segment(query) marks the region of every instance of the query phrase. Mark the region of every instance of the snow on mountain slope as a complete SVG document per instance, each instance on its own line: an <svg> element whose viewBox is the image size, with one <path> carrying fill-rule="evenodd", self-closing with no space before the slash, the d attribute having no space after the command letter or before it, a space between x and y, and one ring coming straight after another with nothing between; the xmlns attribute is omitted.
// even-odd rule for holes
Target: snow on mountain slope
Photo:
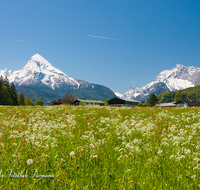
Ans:
<svg viewBox="0 0 200 190"><path fill-rule="evenodd" d="M32 96L34 98L33 94L30 93L35 91L32 89L36 89L38 94L44 94L44 92L47 94L54 94L60 97L67 93L72 93L78 97L78 98L97 99L104 101L107 97L111 98L115 97L114 93L108 88L102 85L94 84L81 80L77 80L70 77L58 69L54 67L45 59L39 54L34 54L24 67L20 70L12 72L11 70L0 70L0 74L5 78L7 76L11 84L13 81L17 89L23 90L26 95ZM44 98L46 97L41 97Z"/></svg>
<svg viewBox="0 0 200 190"><path fill-rule="evenodd" d="M186 89L184 88L192 87L196 85L196 82L199 83L198 80L199 82L200 77L195 77L196 74L200 74L200 68L194 67L186 67L182 65L178 64L177 63L176 67L171 70L167 70L163 71L157 76L156 81L164 82L170 90L170 91L177 90Z"/></svg>
<svg viewBox="0 0 200 190"><path fill-rule="evenodd" d="M135 99L139 101L146 101L151 93L155 93L156 96L163 92L170 91L172 91L184 89L189 87L193 87L199 84L200 84L200 68L194 67L193 66L189 67L184 66L180 64L177 64L176 67L171 70L165 70L158 74L158 75L155 81L150 83L145 86L141 88L132 88L132 87L121 97L126 98L130 98Z"/></svg>
<svg viewBox="0 0 200 190"><path fill-rule="evenodd" d="M115 95L120 98L124 95L117 92L115 92Z"/></svg>
<svg viewBox="0 0 200 190"><path fill-rule="evenodd" d="M45 59L40 55L38 54L34 54L24 67L20 70L12 72L11 70L7 71L7 69L3 70L0 71L0 73L3 77L7 76L10 82L14 82L16 86L26 86L30 85L39 86L45 85L53 89L62 87L64 85L62 84L73 86L76 88L79 88L80 84L78 81L68 76L64 73L58 69L54 67Z"/></svg>

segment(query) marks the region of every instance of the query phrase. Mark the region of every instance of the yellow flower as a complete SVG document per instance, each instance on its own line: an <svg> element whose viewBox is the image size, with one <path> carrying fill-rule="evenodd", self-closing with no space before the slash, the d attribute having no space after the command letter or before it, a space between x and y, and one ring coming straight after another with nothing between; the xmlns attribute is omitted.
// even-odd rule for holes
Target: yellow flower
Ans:
<svg viewBox="0 0 200 190"><path fill-rule="evenodd" d="M156 189L156 187L155 187L152 189Z"/></svg>
<svg viewBox="0 0 200 190"><path fill-rule="evenodd" d="M188 170L189 169L192 167L188 166Z"/></svg>
<svg viewBox="0 0 200 190"><path fill-rule="evenodd" d="M143 182L143 185L145 185L145 182Z"/></svg>
<svg viewBox="0 0 200 190"><path fill-rule="evenodd" d="M117 158L118 162L120 159L121 158Z"/></svg>
<svg viewBox="0 0 200 190"><path fill-rule="evenodd" d="M152 160L152 158L149 158L148 161Z"/></svg>
<svg viewBox="0 0 200 190"><path fill-rule="evenodd" d="M173 187L170 187L170 189L173 189Z"/></svg>
<svg viewBox="0 0 200 190"><path fill-rule="evenodd" d="M130 182L133 183L133 180L131 178Z"/></svg>
<svg viewBox="0 0 200 190"><path fill-rule="evenodd" d="M128 154L131 155L131 153Z"/></svg>
<svg viewBox="0 0 200 190"><path fill-rule="evenodd" d="M200 184L198 184L198 187L200 187Z"/></svg>

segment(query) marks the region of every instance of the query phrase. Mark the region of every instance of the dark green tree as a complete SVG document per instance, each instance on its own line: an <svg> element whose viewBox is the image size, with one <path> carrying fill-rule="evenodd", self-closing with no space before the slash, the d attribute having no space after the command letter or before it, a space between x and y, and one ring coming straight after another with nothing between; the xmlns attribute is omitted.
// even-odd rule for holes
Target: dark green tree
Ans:
<svg viewBox="0 0 200 190"><path fill-rule="evenodd" d="M175 94L174 102L177 102L181 100L181 97L178 92Z"/></svg>
<svg viewBox="0 0 200 190"><path fill-rule="evenodd" d="M7 87L8 86L3 85L2 88L2 105L12 105L13 103L11 97L11 96Z"/></svg>
<svg viewBox="0 0 200 190"><path fill-rule="evenodd" d="M109 98L107 97L105 101L105 104L103 105L108 106L108 104Z"/></svg>
<svg viewBox="0 0 200 190"><path fill-rule="evenodd" d="M23 93L19 91L17 94L18 105L25 105L24 100L24 94Z"/></svg>
<svg viewBox="0 0 200 190"><path fill-rule="evenodd" d="M38 105L43 106L44 105L43 100L35 100L35 105Z"/></svg>
<svg viewBox="0 0 200 190"><path fill-rule="evenodd" d="M3 82L3 78L1 74L0 81L0 105L2 105L3 101L2 103L3 94L2 90Z"/></svg>
<svg viewBox="0 0 200 190"><path fill-rule="evenodd" d="M147 103L143 103L141 102L140 104L139 102L137 106L140 107L146 107L147 105Z"/></svg>
<svg viewBox="0 0 200 190"><path fill-rule="evenodd" d="M11 90L11 96L13 103L13 105L18 105L17 94L16 89L14 83L12 83L10 88Z"/></svg>
<svg viewBox="0 0 200 190"><path fill-rule="evenodd" d="M158 102L159 101L155 94L153 92L149 97L149 99L147 101L147 105L150 106L155 106Z"/></svg>
<svg viewBox="0 0 200 190"><path fill-rule="evenodd" d="M26 96L25 102L24 100L25 105L33 105L33 103L30 97L31 96Z"/></svg>

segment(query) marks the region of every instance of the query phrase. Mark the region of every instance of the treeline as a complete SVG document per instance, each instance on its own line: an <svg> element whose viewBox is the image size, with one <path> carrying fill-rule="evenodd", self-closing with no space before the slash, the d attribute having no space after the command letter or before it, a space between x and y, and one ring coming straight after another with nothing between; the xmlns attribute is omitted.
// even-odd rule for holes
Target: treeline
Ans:
<svg viewBox="0 0 200 190"><path fill-rule="evenodd" d="M16 88L14 84L15 83L10 84L8 79L6 76L4 79L2 75L0 78L0 105L34 105L32 101L31 100L30 96L26 96L26 99L22 92L16 92ZM35 105L43 105L43 101L41 100L35 100Z"/></svg>
<svg viewBox="0 0 200 190"><path fill-rule="evenodd" d="M13 82L10 86L9 81L7 77L3 78L1 75L0 80L0 105L18 105L17 95L16 90L14 83Z"/></svg>
<svg viewBox="0 0 200 190"><path fill-rule="evenodd" d="M199 85L195 87L192 87L182 90L168 92L164 92L158 95L159 102L161 103L174 102L176 98L177 94L178 95L180 100L199 100L200 102L200 85Z"/></svg>

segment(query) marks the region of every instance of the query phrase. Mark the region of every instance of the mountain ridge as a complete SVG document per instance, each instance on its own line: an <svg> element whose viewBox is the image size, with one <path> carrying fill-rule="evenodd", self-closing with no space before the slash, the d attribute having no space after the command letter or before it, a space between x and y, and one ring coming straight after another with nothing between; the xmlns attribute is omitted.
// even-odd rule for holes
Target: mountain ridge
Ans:
<svg viewBox="0 0 200 190"><path fill-rule="evenodd" d="M116 95L109 88L102 85L95 84L91 83L81 80L77 80L65 74L65 73L54 67L44 58L38 54L34 54L27 63L21 70L13 71L5 69L6 70L0 70L0 74L4 77L7 76L11 84L13 81L16 86L23 86L23 88L28 87L37 89L54 94L61 96L67 93L74 93L79 98L81 97L89 99L89 98L93 98L96 96L101 100L105 100L107 97L110 98L114 97Z"/></svg>
<svg viewBox="0 0 200 190"><path fill-rule="evenodd" d="M122 95L122 98L126 98L133 99L140 101L147 101L148 98L151 93L153 93L157 96L163 92L165 92L177 90L181 90L187 88L196 86L200 84L200 68L192 66L188 67L180 64L178 64L171 70L164 70L159 73L156 78L155 81L151 82L145 86L141 88L134 88L132 87L126 92Z"/></svg>

